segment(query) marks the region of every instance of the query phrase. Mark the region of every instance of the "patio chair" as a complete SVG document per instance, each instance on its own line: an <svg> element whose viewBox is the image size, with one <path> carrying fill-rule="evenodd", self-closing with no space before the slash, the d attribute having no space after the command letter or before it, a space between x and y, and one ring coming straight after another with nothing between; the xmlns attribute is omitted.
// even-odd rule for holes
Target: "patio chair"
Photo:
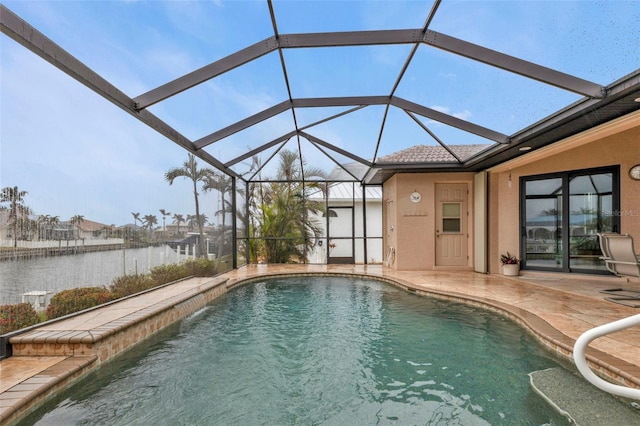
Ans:
<svg viewBox="0 0 640 426"><path fill-rule="evenodd" d="M605 261L605 265L610 272L616 274L615 268L606 261L611 259L610 252L608 246L608 241L607 236L621 236L617 233L598 233L597 236L598 236L600 248L602 252L603 256L599 257L601 260ZM623 235L628 235L627 233Z"/></svg>
<svg viewBox="0 0 640 426"><path fill-rule="evenodd" d="M601 246L603 253L603 259L609 270L620 277L632 277L640 279L640 261L634 249L633 238L629 235L601 234ZM630 289L619 288L615 289L603 290L602 293L615 295L617 297L607 297L606 300L612 301L618 303L622 301L640 301L640 288L636 289ZM621 303L629 306L640 307L640 304Z"/></svg>

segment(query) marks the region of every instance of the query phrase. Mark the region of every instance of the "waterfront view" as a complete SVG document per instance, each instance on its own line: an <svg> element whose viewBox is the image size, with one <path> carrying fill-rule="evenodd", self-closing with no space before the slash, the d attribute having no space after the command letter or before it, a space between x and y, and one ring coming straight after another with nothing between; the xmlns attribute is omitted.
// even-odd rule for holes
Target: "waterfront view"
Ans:
<svg viewBox="0 0 640 426"><path fill-rule="evenodd" d="M176 263L186 258L185 254L179 255L167 245L164 246L106 251L64 256L37 257L0 262L0 305L20 303L23 293L34 291L51 291L52 295L62 290L80 287L95 286L108 286L115 277L130 274L143 274L149 272L149 269L159 265Z"/></svg>

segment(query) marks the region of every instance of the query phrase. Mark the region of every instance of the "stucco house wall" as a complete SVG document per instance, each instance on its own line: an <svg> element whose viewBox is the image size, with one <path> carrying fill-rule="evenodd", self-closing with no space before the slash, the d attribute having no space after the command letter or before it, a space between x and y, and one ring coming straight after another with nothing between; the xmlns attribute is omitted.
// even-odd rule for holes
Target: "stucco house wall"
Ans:
<svg viewBox="0 0 640 426"><path fill-rule="evenodd" d="M620 216L620 232L631 234L636 242L636 250L640 250L640 182L630 178L629 169L640 162L640 110L549 146L526 154L487 170L486 221L487 232L486 241L478 240L475 249L481 247L486 250L488 273L501 273L500 254L508 251L514 254L520 254L520 178L529 176L613 166L619 166L620 188L620 211L611 213ZM436 238L436 184L441 183L467 183L469 191L467 205L469 216L467 221L469 262L464 268L471 268L474 264L474 230L473 173L397 173L383 184L383 222L385 265L397 270L429 270L438 269L435 252ZM411 203L410 194L415 191L422 193L422 202Z"/></svg>
<svg viewBox="0 0 640 426"><path fill-rule="evenodd" d="M466 217L468 238L466 243L468 256L467 264L457 269L470 269L473 264L473 193L472 189L474 173L399 173L390 178L383 186L384 231L385 265L397 270L429 270L438 269L436 258L436 185L440 184L461 183L467 185L467 212L463 213ZM419 192L422 197L419 203L412 202L410 196L414 191ZM396 250L390 260L390 250Z"/></svg>
<svg viewBox="0 0 640 426"><path fill-rule="evenodd" d="M488 218L489 233L488 256L490 273L500 273L499 255L507 251L514 253L520 253L519 204L519 181L521 177L551 173L620 165L620 212L613 212L620 215L620 232L633 235L637 250L640 244L640 181L631 180L628 172L631 167L640 163L640 111L590 130L559 143L523 156L489 170L489 211ZM509 175L513 183L509 187Z"/></svg>

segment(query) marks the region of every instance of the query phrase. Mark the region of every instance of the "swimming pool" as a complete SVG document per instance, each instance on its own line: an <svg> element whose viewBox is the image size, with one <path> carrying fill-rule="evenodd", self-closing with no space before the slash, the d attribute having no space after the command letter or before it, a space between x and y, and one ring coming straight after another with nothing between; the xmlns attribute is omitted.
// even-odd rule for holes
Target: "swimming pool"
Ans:
<svg viewBox="0 0 640 426"><path fill-rule="evenodd" d="M566 424L563 418L552 411L529 387L528 372L557 365L531 337L507 319L473 307L421 297L377 281L334 277L276 278L237 287L202 310L97 371L26 420L24 424L137 424L141 425L190 424L452 424L471 425L494 424Z"/></svg>

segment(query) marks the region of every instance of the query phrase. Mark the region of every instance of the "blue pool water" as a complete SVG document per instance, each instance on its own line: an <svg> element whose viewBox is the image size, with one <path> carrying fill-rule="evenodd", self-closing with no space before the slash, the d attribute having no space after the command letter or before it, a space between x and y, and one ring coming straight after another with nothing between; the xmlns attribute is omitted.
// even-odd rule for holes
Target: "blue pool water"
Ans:
<svg viewBox="0 0 640 426"><path fill-rule="evenodd" d="M345 278L307 277L268 280L235 288L204 309L99 370L29 418L24 424L159 425L312 425L426 424L431 425L546 425L567 424L530 390L528 372L558 365L529 336L507 319L472 307L424 298L380 282Z"/></svg>

